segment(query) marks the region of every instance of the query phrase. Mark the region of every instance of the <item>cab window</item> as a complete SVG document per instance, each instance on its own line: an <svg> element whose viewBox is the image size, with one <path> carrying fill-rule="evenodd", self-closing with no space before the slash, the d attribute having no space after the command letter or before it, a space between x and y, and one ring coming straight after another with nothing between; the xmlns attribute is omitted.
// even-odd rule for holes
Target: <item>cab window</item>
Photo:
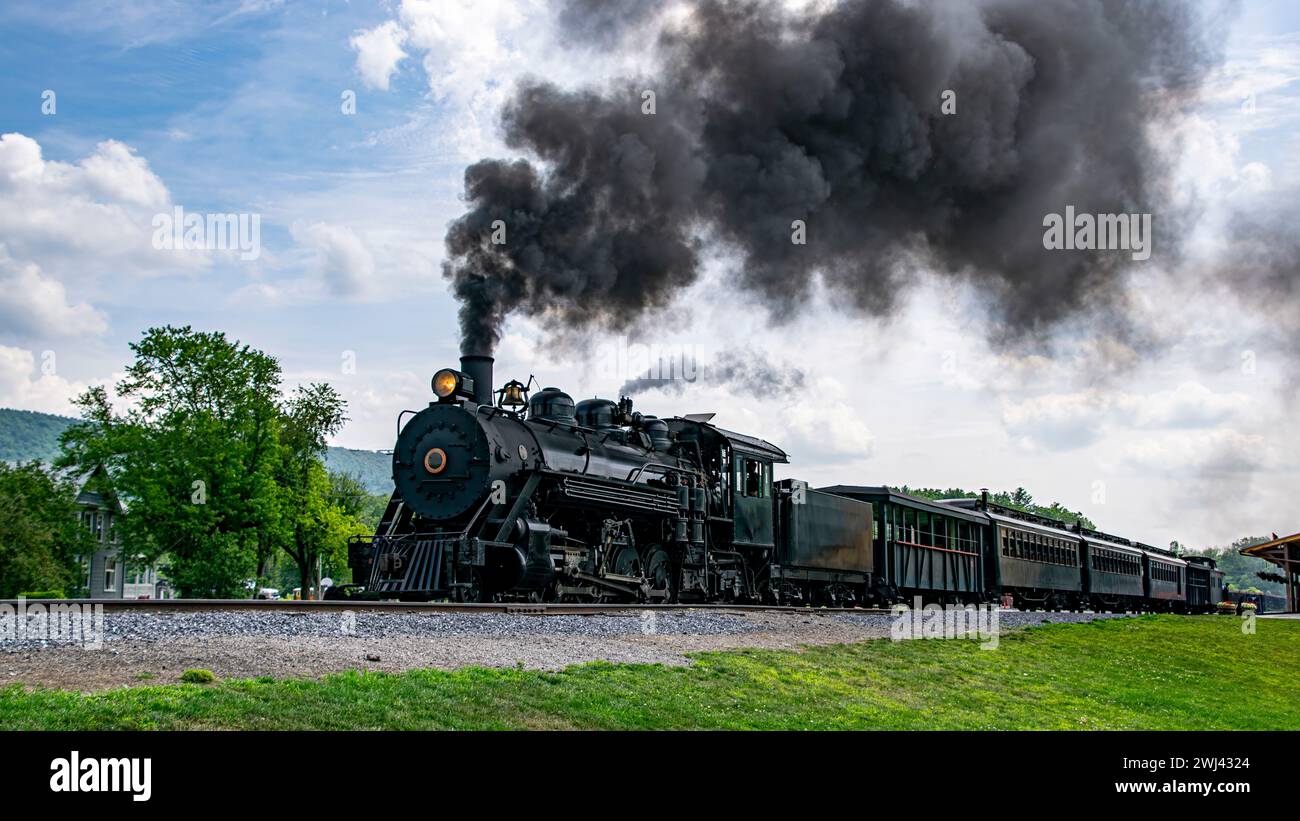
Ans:
<svg viewBox="0 0 1300 821"><path fill-rule="evenodd" d="M762 497L764 493L764 464L758 460L745 458L743 462L743 481L744 495L748 497Z"/></svg>

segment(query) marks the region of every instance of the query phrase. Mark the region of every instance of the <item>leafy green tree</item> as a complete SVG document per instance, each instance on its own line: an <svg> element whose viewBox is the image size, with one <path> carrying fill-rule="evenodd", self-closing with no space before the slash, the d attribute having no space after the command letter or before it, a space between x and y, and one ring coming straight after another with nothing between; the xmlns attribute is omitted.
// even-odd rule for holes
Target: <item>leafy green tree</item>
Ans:
<svg viewBox="0 0 1300 821"><path fill-rule="evenodd" d="M1215 559L1219 569L1223 571L1225 583L1235 590L1267 593L1273 595L1284 595L1285 591L1282 585L1258 574L1262 573L1276 573L1276 566L1260 558L1240 554L1241 549L1269 541L1269 537L1247 537L1236 540L1231 546L1224 548L1208 548L1202 553Z"/></svg>
<svg viewBox="0 0 1300 821"><path fill-rule="evenodd" d="M101 464L107 468L114 489L130 503L121 527L135 550L151 561L166 553L170 562L170 574L182 595L236 596L245 594L244 581L255 573L260 530L278 524L280 498L274 478L279 463L280 369L276 359L218 333L166 326L147 330L140 341L130 346L135 358L114 390L127 409L119 414L104 387L93 387L76 400L83 418L63 434L61 464L86 469Z"/></svg>
<svg viewBox="0 0 1300 821"><path fill-rule="evenodd" d="M77 521L76 486L69 478L59 476L34 461L17 465L0 462L0 598L12 598L23 592L38 590L77 591L82 585L79 556L89 557L96 547L90 533Z"/></svg>
<svg viewBox="0 0 1300 821"><path fill-rule="evenodd" d="M330 470L332 496L347 514L362 523L364 533L375 533L387 505L391 494L370 492L360 476Z"/></svg>
<svg viewBox="0 0 1300 821"><path fill-rule="evenodd" d="M352 495L355 488L330 475L323 463L327 439L339 431L347 420L344 401L328 384L312 384L298 389L285 404L281 437L281 459L277 475L282 497L281 507L284 523L279 544L298 566L300 583L304 597L313 586L319 591L318 565L341 567L346 560L347 537L364 531L364 526L355 516L360 500Z"/></svg>

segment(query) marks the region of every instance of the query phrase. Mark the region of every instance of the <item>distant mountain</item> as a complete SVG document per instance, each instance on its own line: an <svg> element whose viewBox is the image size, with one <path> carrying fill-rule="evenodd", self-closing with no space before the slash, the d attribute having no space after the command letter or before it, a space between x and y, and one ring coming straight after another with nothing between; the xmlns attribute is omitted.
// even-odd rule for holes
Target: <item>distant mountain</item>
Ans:
<svg viewBox="0 0 1300 821"><path fill-rule="evenodd" d="M34 459L46 462L53 461L59 450L59 435L76 420L66 417L30 411L10 409L0 409L0 461L10 462L29 461Z"/></svg>
<svg viewBox="0 0 1300 821"><path fill-rule="evenodd" d="M13 462L36 460L52 462L59 452L59 437L66 428L78 420L69 417L30 411L0 408L0 461ZM387 494L392 492L391 467L391 455L383 452L330 447L326 455L326 464L329 470L349 474L357 478L370 492Z"/></svg>
<svg viewBox="0 0 1300 821"><path fill-rule="evenodd" d="M326 466L330 471L348 474L356 478L372 493L390 494L393 490L392 473L392 454L383 452L335 447L330 447L326 455Z"/></svg>

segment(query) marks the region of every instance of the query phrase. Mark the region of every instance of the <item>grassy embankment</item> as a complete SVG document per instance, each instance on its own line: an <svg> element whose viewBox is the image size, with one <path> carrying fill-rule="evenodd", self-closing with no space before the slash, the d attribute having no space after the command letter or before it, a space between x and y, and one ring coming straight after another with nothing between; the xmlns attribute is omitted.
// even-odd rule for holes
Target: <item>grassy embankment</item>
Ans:
<svg viewBox="0 0 1300 821"><path fill-rule="evenodd" d="M130 687L91 695L14 687L0 690L0 729L174 729L197 728L278 729L420 729L596 728L601 729L1300 729L1300 705L1293 690L1300 677L1300 622L1259 620L1256 635L1243 635L1236 617L1165 617L1038 627L1002 636L1000 650L981 650L974 641L879 641L798 651L744 651L701 654L693 666L587 664L552 673L509 669L336 674L319 680L263 680Z"/></svg>

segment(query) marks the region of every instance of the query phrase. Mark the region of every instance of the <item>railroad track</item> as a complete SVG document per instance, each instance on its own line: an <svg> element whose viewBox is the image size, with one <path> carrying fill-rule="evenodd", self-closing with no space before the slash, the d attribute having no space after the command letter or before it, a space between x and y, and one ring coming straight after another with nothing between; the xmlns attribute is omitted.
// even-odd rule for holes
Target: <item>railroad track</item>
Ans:
<svg viewBox="0 0 1300 821"><path fill-rule="evenodd" d="M478 603L327 600L321 601L237 599L34 599L25 601L28 608L34 605L102 605L105 612L183 612L208 611L285 612L333 612L354 611L400 613L500 613L531 615L604 615L644 611L665 612L698 611L721 612L776 612L886 614L890 610L878 608L809 607L730 604L635 604L613 603ZM18 599L0 600L0 606L18 607Z"/></svg>

